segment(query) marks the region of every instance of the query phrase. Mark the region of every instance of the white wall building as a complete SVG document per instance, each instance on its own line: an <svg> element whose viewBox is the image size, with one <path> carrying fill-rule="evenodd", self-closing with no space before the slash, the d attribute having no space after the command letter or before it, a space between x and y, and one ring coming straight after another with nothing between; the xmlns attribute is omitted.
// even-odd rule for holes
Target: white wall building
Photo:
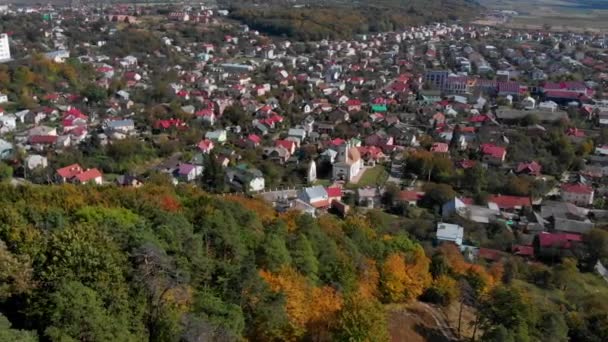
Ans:
<svg viewBox="0 0 608 342"><path fill-rule="evenodd" d="M8 35L3 33L1 34L0 35L0 61L4 61L9 60L11 59L11 55L10 50Z"/></svg>
<svg viewBox="0 0 608 342"><path fill-rule="evenodd" d="M462 245L462 241L464 237L464 228L458 225L439 222L437 225L436 237L438 241L444 241L453 242L457 245Z"/></svg>

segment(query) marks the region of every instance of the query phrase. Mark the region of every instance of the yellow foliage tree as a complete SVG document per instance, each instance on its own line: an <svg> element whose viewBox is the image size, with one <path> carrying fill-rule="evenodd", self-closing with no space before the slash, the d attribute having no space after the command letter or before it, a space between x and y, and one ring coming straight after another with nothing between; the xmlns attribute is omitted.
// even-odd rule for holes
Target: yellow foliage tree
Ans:
<svg viewBox="0 0 608 342"><path fill-rule="evenodd" d="M421 248L417 248L406 256L400 253L394 253L388 256L383 265L382 270L382 279L381 283L384 296L387 301L392 302L405 302L416 298L421 295L424 291L431 283L432 279L429 270L430 261L426 256Z"/></svg>
<svg viewBox="0 0 608 342"><path fill-rule="evenodd" d="M359 296L363 298L370 299L378 297L379 289L380 276L375 260L371 259L365 259L360 267L357 283L357 287Z"/></svg>
<svg viewBox="0 0 608 342"><path fill-rule="evenodd" d="M306 277L300 274L291 267L283 267L279 272L273 273L263 270L260 271L260 275L268 284L272 291L282 293L285 297L285 308L291 327L290 331L283 335L286 340L296 340L305 334L308 326L314 326L318 329L328 329L335 320L337 314L342 307L343 303L342 296L329 286L317 287L313 286Z"/></svg>

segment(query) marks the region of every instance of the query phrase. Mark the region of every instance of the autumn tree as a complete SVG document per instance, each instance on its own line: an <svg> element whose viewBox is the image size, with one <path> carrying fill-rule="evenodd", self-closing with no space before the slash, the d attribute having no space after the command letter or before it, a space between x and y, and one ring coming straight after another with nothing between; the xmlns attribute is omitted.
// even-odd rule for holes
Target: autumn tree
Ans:
<svg viewBox="0 0 608 342"><path fill-rule="evenodd" d="M388 327L386 311L377 299L354 295L345 300L344 306L340 312L338 323L334 332L334 339L337 341L352 342L350 341L365 342L384 342L389 341Z"/></svg>
<svg viewBox="0 0 608 342"><path fill-rule="evenodd" d="M384 297L387 302L405 302L416 298L422 294L431 281L431 276L429 270L430 261L424 254L422 248L418 247L408 254L394 253L389 255L383 263L381 275L381 286Z"/></svg>

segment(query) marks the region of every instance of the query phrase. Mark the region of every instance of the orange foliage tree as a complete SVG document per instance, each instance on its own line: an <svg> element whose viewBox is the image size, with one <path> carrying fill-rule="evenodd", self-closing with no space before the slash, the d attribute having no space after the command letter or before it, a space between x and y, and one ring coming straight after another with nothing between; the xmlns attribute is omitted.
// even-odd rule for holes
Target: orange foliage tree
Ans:
<svg viewBox="0 0 608 342"><path fill-rule="evenodd" d="M386 259L382 267L382 275L381 284L384 297L387 302L405 302L416 298L422 294L427 287L431 284L432 278L429 271L430 261L426 256L421 247L417 247L411 252L406 255L399 253L392 253Z"/></svg>
<svg viewBox="0 0 608 342"><path fill-rule="evenodd" d="M283 337L287 340L296 340L305 334L308 327L314 326L317 334L319 329L328 330L336 319L336 315L342 307L343 303L342 296L330 286L316 287L311 284L306 277L300 274L291 267L283 267L279 272L273 273L263 270L260 271L260 275L266 282L272 291L282 293L285 297L285 308L290 324L290 331L284 332Z"/></svg>

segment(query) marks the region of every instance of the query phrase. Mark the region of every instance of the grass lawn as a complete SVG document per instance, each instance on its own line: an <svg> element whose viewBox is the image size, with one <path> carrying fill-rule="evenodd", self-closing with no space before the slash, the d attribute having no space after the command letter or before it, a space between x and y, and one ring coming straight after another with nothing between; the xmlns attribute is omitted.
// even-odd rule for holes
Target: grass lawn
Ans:
<svg viewBox="0 0 608 342"><path fill-rule="evenodd" d="M347 184L346 188L354 189L371 186L381 186L387 181L388 177L388 173L382 165L377 165L377 166L365 170L364 174L361 177L357 184L351 183Z"/></svg>
<svg viewBox="0 0 608 342"><path fill-rule="evenodd" d="M314 185L319 185L324 186L326 187L331 185L332 183L333 182L329 179L317 179L314 183Z"/></svg>

